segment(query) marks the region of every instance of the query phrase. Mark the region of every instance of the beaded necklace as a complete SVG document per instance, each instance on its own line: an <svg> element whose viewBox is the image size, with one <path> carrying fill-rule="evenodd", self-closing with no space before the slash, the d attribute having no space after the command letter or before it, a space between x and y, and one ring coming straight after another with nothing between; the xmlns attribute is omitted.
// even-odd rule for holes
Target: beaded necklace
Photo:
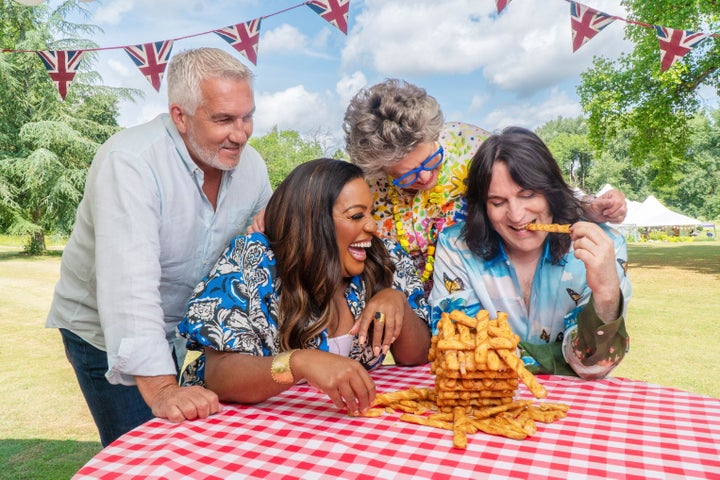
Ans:
<svg viewBox="0 0 720 480"><path fill-rule="evenodd" d="M392 205L392 210L397 239L401 246L409 253L409 249L410 241L404 226L400 212L398 194L398 190L394 185L390 184L389 192ZM424 283L430 279L434 268L434 260L435 246L437 239L437 231L436 224L437 218L433 218L430 225L430 236L427 248L425 266L420 278L421 282ZM433 204L438 205L442 203L443 199L442 192L444 187L437 185L427 192L423 193L428 195L424 205Z"/></svg>

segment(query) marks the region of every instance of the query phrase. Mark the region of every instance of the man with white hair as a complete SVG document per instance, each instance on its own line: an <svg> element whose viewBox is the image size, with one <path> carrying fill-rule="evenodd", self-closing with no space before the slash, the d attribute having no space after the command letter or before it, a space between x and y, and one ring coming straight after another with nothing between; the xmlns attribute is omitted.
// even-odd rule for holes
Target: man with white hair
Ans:
<svg viewBox="0 0 720 480"><path fill-rule="evenodd" d="M206 417L221 409L216 394L201 387L179 387L177 377L185 357L184 340L176 335L176 326L182 320L186 304L197 282L208 272L233 236L246 230L254 215L263 209L272 192L264 160L247 142L253 131L254 98L251 71L231 55L219 49L203 48L182 52L172 58L167 71L169 110L148 123L121 131L109 139L97 152L89 171L83 198L78 208L75 227L63 253L61 272L46 326L60 329L66 352L99 431L103 446L156 415L174 421Z"/></svg>

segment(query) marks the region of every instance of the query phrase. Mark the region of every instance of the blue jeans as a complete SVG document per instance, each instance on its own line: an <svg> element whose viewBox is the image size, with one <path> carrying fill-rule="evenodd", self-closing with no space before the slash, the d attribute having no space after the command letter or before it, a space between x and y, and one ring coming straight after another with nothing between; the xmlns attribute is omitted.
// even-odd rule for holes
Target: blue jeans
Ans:
<svg viewBox="0 0 720 480"><path fill-rule="evenodd" d="M154 417L151 410L142 397L136 386L113 385L109 383L105 375L108 369L107 353L96 348L75 334L65 329L60 329L67 357L74 370L81 389L99 432L103 447L107 446L120 436Z"/></svg>

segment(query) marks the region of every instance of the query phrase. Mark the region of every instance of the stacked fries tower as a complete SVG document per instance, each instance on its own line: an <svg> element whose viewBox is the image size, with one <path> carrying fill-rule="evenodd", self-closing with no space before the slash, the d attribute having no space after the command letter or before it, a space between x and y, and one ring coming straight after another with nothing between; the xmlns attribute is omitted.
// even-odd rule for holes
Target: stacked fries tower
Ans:
<svg viewBox="0 0 720 480"><path fill-rule="evenodd" d="M496 319L490 320L488 311L482 310L473 318L457 310L450 313L443 313L438 324L438 334L433 337L430 352L431 370L436 376L436 403L441 411L450 412L455 407L477 407L501 405L512 402L518 387L518 377L536 398L546 398L546 390L524 366L523 362L517 355L518 336L513 333L508 323L506 313L499 311Z"/></svg>
<svg viewBox="0 0 720 480"><path fill-rule="evenodd" d="M533 405L533 400L513 400L521 379L536 398L546 398L547 391L524 366L517 354L518 337L511 330L505 313L499 312L498 318L490 320L488 311L481 311L474 319L459 311L442 314L437 335L433 336L429 355L431 373L435 374L435 388L415 388L376 395L375 406L384 408L390 413L398 410L404 411L399 420L453 431L453 446L462 449L467 447L467 435L480 431L490 434L521 440L535 433L537 429L535 422L549 423L564 417L568 410L568 405L547 403ZM383 413L376 408L368 416L378 416Z"/></svg>

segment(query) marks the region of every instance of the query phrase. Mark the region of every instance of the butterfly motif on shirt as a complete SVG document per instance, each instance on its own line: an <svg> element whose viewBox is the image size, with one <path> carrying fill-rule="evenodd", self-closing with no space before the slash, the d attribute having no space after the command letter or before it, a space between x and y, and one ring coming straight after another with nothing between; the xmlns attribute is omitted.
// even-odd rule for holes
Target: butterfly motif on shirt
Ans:
<svg viewBox="0 0 720 480"><path fill-rule="evenodd" d="M460 291L464 289L464 284L460 278L450 279L445 272L443 274L443 282L446 289L450 294Z"/></svg>
<svg viewBox="0 0 720 480"><path fill-rule="evenodd" d="M566 288L567 293L568 293L571 298L575 303L577 305L581 297L581 295L577 292L570 288Z"/></svg>
<svg viewBox="0 0 720 480"><path fill-rule="evenodd" d="M616 259L623 271L625 276L627 276L628 263L626 260L619 258Z"/></svg>
<svg viewBox="0 0 720 480"><path fill-rule="evenodd" d="M544 329L543 329L541 334L540 337L545 343L548 343L550 339L549 333Z"/></svg>

